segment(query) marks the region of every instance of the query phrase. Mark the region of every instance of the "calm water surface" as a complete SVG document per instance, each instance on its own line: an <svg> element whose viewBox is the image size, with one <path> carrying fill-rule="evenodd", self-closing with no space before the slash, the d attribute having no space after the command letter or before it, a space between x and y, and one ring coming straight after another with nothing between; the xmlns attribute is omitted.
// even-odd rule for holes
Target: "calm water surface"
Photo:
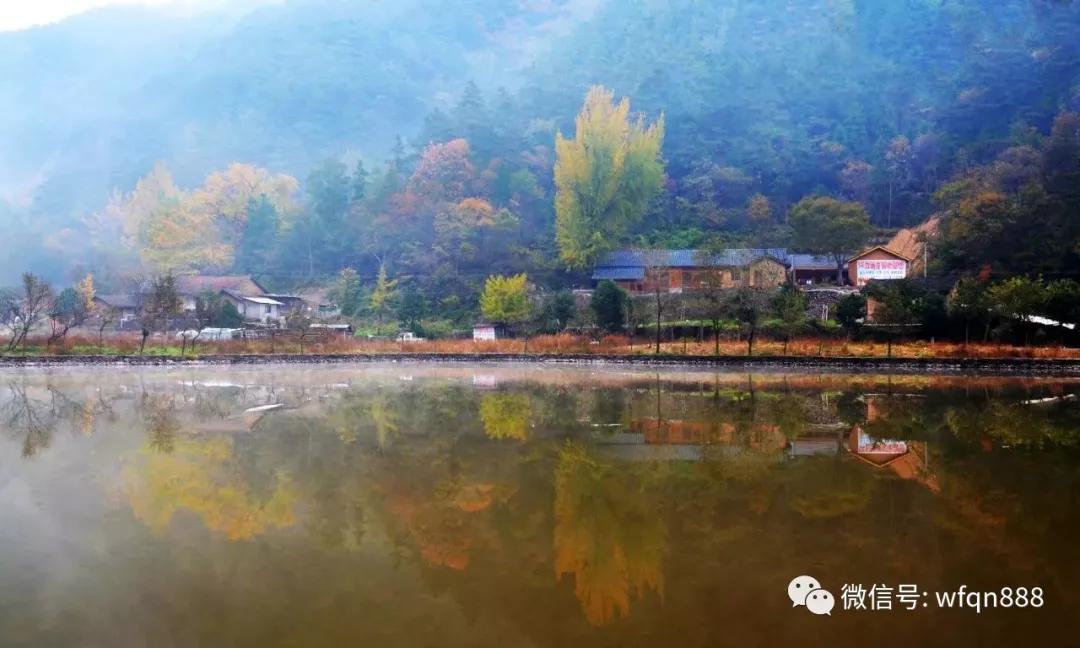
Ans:
<svg viewBox="0 0 1080 648"><path fill-rule="evenodd" d="M389 365L316 368L91 369L0 373L0 646L493 646L1074 645L1080 600L1080 383L1066 381L575 369ZM934 595L963 587L978 591L1041 587L1042 608L940 609ZM788 600L788 582L806 573L837 599L831 616L818 616ZM843 586L875 591L879 609L844 609ZM913 611L898 599L900 585L916 588Z"/></svg>

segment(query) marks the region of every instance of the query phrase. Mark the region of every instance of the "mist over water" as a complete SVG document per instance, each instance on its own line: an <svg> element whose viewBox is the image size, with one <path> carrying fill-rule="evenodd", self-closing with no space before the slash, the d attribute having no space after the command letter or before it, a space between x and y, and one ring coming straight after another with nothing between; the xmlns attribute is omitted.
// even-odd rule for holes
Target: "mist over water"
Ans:
<svg viewBox="0 0 1080 648"><path fill-rule="evenodd" d="M154 369L4 372L0 379L0 619L5 645L340 645L361 638L379 645L786 645L813 636L834 645L863 645L868 625L883 645L1067 644L1080 570L1072 539L1077 530L1077 382L1040 380L558 369L398 364L358 368ZM1046 591L1042 609L857 611L841 609L840 588L846 584L915 584L929 592L1039 585ZM786 591L791 578L810 573L838 599L830 618L791 607Z"/></svg>

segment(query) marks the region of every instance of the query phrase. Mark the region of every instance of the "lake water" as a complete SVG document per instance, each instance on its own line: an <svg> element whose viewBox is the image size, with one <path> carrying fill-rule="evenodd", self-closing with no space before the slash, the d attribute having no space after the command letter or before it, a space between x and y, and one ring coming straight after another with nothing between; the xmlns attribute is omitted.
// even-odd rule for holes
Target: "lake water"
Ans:
<svg viewBox="0 0 1080 648"><path fill-rule="evenodd" d="M912 376L756 375L686 371L403 364L317 367L32 370L0 373L0 646L504 646L1073 645L1080 601L1080 382ZM789 599L789 581L811 575L834 599L831 615L817 615ZM996 608L942 607L937 595L964 590L996 593Z"/></svg>

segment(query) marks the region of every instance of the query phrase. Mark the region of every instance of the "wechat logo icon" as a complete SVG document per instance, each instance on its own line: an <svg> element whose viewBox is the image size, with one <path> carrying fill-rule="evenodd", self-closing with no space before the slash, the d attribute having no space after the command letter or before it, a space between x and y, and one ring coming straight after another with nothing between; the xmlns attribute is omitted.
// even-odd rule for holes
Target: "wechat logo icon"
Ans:
<svg viewBox="0 0 1080 648"><path fill-rule="evenodd" d="M792 579L788 586L788 595L793 607L804 606L812 613L816 615L830 615L835 605L835 598L830 592L822 588L818 580L810 576L803 575Z"/></svg>

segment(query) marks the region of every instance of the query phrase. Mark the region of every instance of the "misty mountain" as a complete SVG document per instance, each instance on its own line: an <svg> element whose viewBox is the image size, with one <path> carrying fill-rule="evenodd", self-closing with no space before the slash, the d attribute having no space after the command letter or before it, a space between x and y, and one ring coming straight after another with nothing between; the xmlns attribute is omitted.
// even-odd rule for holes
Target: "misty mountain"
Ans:
<svg viewBox="0 0 1080 648"><path fill-rule="evenodd" d="M121 7L95 11L49 26L0 35L0 201L25 259L57 230L76 227L82 214L101 208L111 190L128 190L160 160L181 185L190 186L233 161L248 162L302 179L326 157L362 158L373 169L389 157L400 137L413 154L426 143L464 136L484 162L551 147L556 129L567 133L587 88L602 83L651 117L666 113L667 135L663 144L670 189L650 215L644 236L691 240L701 213L684 206L709 201L722 207L716 222L733 222L724 205L741 206L752 193L764 194L781 209L812 192L864 197L874 221L892 224L915 223L930 213L933 188L959 170L990 159L1031 132L1047 132L1056 113L1080 106L1080 6L1055 0L909 0L886 3L869 0L723 0L521 0L358 2L339 0L296 0L267 4L254 2L182 17L162 9ZM901 179L887 149L899 136L911 144ZM471 127L449 117L462 102L476 104ZM850 187L850 168L865 170L864 187ZM502 134L497 138L476 136L479 123ZM550 180L540 175L541 190L550 196ZM483 96L465 97L471 81Z"/></svg>
<svg viewBox="0 0 1080 648"><path fill-rule="evenodd" d="M566 30L583 3L545 3L533 9L509 9L500 1L465 3L411 0L395 3L296 0L283 4L181 18L159 9L124 7L95 11L49 26L0 35L0 100L8 108L0 116L0 171L5 179L0 194L12 202L25 202L35 189L43 211L79 209L99 204L110 187L129 187L158 160L166 160L180 181L194 182L217 166L237 158L300 174L321 158L348 150L374 158L388 153L397 136L410 137L430 108L455 100L468 78L492 87L513 82L512 74L531 61L531 48Z"/></svg>

